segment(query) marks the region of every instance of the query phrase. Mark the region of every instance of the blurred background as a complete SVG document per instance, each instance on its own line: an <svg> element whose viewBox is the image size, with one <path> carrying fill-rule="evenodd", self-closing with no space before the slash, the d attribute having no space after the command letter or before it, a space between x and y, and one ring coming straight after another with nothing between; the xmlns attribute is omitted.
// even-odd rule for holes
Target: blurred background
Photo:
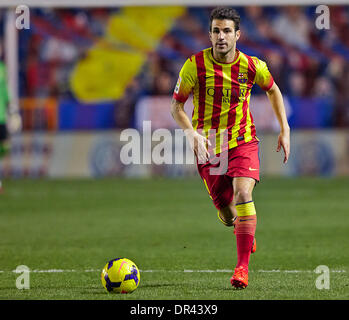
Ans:
<svg viewBox="0 0 349 320"><path fill-rule="evenodd" d="M21 129L7 116L9 131L7 142L8 146L0 163L0 178L41 177L89 177L134 176L138 177L161 176L176 177L196 175L196 166L191 164L172 164L124 165L120 160L120 150L125 143L119 137L123 129L132 128L142 131L144 121L151 120L152 131L164 127L172 132L178 127L170 115L170 102L180 69L187 58L210 45L208 34L209 16L212 6L180 6L80 7L75 0L77 7L30 7L30 29L16 29L14 22L19 15L15 13L15 8L0 8L0 30L1 58L7 69L9 100L9 114L20 113ZM235 5L241 16L241 37L237 45L238 49L249 55L256 56L265 61L282 92L292 133L291 157L287 167L282 164L283 157L275 152L278 125L265 94L258 86L254 87L250 104L261 145L261 175L292 176L340 176L349 174L349 5L330 5L330 29L316 28L316 5L290 6L247 6ZM192 105L188 100L186 110L190 116Z"/></svg>

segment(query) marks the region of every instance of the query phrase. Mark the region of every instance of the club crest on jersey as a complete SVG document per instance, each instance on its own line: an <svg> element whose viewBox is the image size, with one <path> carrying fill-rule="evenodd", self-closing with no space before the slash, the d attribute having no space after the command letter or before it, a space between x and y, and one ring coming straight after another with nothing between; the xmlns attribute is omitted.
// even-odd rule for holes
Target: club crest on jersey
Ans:
<svg viewBox="0 0 349 320"><path fill-rule="evenodd" d="M238 75L237 81L242 84L245 84L247 82L248 78L248 74L243 72L239 72Z"/></svg>

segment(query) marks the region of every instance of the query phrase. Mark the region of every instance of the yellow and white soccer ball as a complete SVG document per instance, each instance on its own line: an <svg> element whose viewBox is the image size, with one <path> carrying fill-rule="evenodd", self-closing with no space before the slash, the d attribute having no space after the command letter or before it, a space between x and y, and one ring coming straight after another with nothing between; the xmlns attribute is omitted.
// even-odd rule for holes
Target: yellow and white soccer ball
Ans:
<svg viewBox="0 0 349 320"><path fill-rule="evenodd" d="M101 279L103 287L110 293L130 293L134 291L138 286L140 282L140 273L138 268L134 262L126 258L117 258L108 262L103 269L101 275Z"/></svg>

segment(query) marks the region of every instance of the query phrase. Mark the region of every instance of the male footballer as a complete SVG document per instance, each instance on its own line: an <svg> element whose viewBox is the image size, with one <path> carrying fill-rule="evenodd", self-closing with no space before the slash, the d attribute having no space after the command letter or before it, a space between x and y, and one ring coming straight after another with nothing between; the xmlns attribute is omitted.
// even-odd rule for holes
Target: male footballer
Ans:
<svg viewBox="0 0 349 320"><path fill-rule="evenodd" d="M280 126L280 132L277 143L277 153L283 148L284 154L284 164L288 161L290 150L290 130L287 120L282 95L267 67L266 63L256 57L249 56L236 48L236 44L240 36L240 17L236 10L230 8L218 7L213 10L210 17L209 36L212 47L203 50L187 59L180 72L171 104L171 113L178 125L184 130L188 140L196 156L198 171L218 212L218 218L226 227L234 226L237 246L237 263L230 281L234 288L246 288L248 284L248 269L250 256L256 249L255 233L257 220L255 207L252 194L255 185L259 180L259 142L249 104L252 86L256 83L265 91ZM184 104L192 92L194 108L191 122L184 109ZM221 165L215 161L211 161L212 157L226 163L225 170L213 171Z"/></svg>

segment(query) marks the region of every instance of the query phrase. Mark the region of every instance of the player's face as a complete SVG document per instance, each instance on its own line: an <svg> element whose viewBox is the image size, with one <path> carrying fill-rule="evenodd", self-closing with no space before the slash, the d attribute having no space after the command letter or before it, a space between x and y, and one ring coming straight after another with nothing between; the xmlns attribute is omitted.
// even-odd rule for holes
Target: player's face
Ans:
<svg viewBox="0 0 349 320"><path fill-rule="evenodd" d="M215 19L212 22L211 30L209 34L213 49L216 53L225 55L233 50L235 55L236 41L240 38L240 30L235 31L235 25L234 21L226 19L223 20Z"/></svg>

